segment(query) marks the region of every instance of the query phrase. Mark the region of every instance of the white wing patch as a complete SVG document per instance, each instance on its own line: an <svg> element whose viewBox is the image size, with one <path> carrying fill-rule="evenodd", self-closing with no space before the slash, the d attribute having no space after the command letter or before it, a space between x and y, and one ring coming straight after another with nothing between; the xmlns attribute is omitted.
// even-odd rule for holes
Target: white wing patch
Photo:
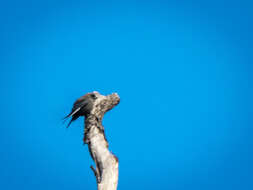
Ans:
<svg viewBox="0 0 253 190"><path fill-rule="evenodd" d="M76 113L82 108L80 107L76 109L70 116L72 116Z"/></svg>

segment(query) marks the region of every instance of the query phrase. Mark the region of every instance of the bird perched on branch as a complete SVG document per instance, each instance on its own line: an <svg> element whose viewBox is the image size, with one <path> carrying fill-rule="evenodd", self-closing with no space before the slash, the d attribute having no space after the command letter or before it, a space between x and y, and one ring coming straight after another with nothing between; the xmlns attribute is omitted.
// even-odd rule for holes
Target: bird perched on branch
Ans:
<svg viewBox="0 0 253 190"><path fill-rule="evenodd" d="M90 93L87 94L83 96L76 100L71 111L67 116L63 118L64 120L70 117L72 117L70 122L68 123L67 128L69 127L71 123L79 117L81 116L85 116L85 117L91 112L94 103L97 98L98 94L95 90L94 92Z"/></svg>

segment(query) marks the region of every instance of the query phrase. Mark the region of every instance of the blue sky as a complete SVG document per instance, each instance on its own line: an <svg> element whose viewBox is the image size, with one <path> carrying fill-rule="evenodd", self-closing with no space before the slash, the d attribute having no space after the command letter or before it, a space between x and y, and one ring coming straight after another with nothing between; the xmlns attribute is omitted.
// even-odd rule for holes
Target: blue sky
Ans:
<svg viewBox="0 0 253 190"><path fill-rule="evenodd" d="M93 164L86 146L82 146L83 118L75 122L67 130L61 120L70 110L74 101L85 93L96 90L103 94L117 92L121 98L121 103L106 115L103 122L111 151L119 157L119 189L159 189L182 190L236 189L253 190L252 114L253 98L252 78L252 34L253 4L249 1L121 1L26 1L8 1L0 3L0 70L1 104L0 115L1 127L0 188L5 190L20 189L29 190L52 189L96 189L96 181L89 167Z"/></svg>

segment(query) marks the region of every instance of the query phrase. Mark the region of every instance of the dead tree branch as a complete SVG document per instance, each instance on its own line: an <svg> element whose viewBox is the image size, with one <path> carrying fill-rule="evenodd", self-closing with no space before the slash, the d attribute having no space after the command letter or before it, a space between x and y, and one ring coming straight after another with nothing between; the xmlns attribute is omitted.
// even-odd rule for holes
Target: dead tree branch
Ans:
<svg viewBox="0 0 253 190"><path fill-rule="evenodd" d="M110 152L108 148L108 142L105 136L104 129L102 125L102 121L104 114L118 104L120 100L119 96L115 93L107 96L104 96L96 92L97 98L94 103L92 109L89 114L85 118L85 122L84 143L88 145L89 151L91 156L95 163L96 167L90 166L95 175L97 183L98 190L116 190L118 182L118 161L117 157Z"/></svg>

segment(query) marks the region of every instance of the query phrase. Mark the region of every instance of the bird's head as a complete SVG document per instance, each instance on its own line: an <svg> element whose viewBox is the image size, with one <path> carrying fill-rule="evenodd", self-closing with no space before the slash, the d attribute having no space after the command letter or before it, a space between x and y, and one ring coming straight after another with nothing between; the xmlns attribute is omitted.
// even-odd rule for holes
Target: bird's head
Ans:
<svg viewBox="0 0 253 190"><path fill-rule="evenodd" d="M76 120L78 117L83 116L87 117L89 115L100 115L101 118L103 114L119 103L119 96L115 93L112 94L107 96L102 95L96 91L93 91L93 92L85 94L85 95L76 100L73 106L72 110L64 119L71 117L73 117L68 125L69 126L70 125L72 121Z"/></svg>
<svg viewBox="0 0 253 190"><path fill-rule="evenodd" d="M103 111L101 112L105 112L112 108L108 105L114 106L118 104L119 102L119 97L117 93L114 93L110 95L105 96L100 94L99 92L95 91L92 92L87 94L83 96L83 101L85 102L85 109L87 114L93 114ZM80 98L81 100L82 98L82 97Z"/></svg>
<svg viewBox="0 0 253 190"><path fill-rule="evenodd" d="M94 104L95 101L97 101L97 99L102 97L102 95L100 95L97 91L93 91L93 92L88 93L78 99L78 100L83 101Z"/></svg>

